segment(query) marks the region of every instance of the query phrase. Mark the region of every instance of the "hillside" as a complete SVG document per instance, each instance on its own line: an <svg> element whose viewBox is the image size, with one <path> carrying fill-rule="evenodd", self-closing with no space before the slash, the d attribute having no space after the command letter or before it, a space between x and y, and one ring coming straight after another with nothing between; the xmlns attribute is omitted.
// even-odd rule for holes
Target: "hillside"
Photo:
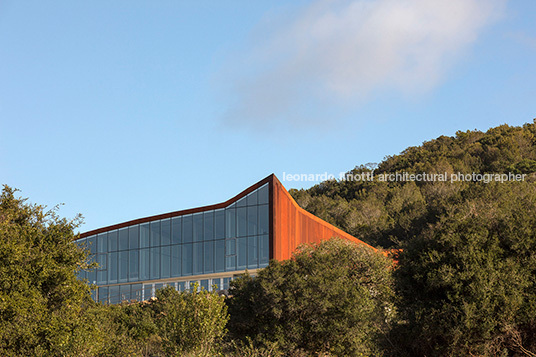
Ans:
<svg viewBox="0 0 536 357"><path fill-rule="evenodd" d="M496 197L484 198L486 194L499 195L503 193L510 199L515 200L515 194L505 192L513 190L521 192L533 191L536 178L536 120L532 123L517 127L505 125L492 128L485 132L477 131L457 132L455 137L442 136L415 147L409 147L400 154L387 157L374 168L362 164L347 173L354 176L364 173L373 173L376 178L386 174L405 173L445 174L449 178L454 174L527 174L522 182L511 182L455 181L398 181L382 182L377 179L367 181L335 180L325 181L306 190L290 190L291 194L303 208L370 244L387 248L399 246L440 221L461 205L485 203L483 210L490 212L494 210L494 204L499 204Z"/></svg>

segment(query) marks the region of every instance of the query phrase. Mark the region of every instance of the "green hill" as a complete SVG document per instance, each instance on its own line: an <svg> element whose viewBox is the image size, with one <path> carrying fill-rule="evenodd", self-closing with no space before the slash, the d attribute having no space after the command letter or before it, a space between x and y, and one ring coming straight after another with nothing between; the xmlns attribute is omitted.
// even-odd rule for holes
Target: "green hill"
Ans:
<svg viewBox="0 0 536 357"><path fill-rule="evenodd" d="M387 248L402 246L406 242L447 216L455 207L482 200L483 188L498 194L515 186L517 191L533 190L536 179L536 118L533 123L517 127L505 125L492 128L486 132L476 131L457 132L455 137L442 136L415 147L409 147L400 154L387 157L375 167L360 165L347 173L353 176L368 173L374 174L374 180L335 180L325 181L306 190L290 190L291 194L303 208L370 244ZM379 181L382 175L398 173L414 174L443 174L448 181ZM504 174L526 174L523 182L482 182L477 174ZM449 181L457 173L475 175L470 181ZM492 205L484 210L493 210Z"/></svg>

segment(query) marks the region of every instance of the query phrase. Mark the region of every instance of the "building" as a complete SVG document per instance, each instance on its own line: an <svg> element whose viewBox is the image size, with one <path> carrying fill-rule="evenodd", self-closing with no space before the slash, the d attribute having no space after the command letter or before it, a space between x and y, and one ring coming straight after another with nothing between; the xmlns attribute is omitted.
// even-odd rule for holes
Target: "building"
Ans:
<svg viewBox="0 0 536 357"><path fill-rule="evenodd" d="M82 233L76 243L90 250L90 258L99 264L99 269L88 272L82 271L79 277L97 286L93 296L94 300L112 304L127 300L145 300L155 295L155 290L170 284L180 291L187 290L194 281L207 290L226 290L232 278L247 271L254 275L257 270L267 266L270 259L284 260L290 258L293 251L302 243L318 242L336 236L361 244L365 243L300 208L276 177L272 174L225 202L213 205L174 212L134 220Z"/></svg>

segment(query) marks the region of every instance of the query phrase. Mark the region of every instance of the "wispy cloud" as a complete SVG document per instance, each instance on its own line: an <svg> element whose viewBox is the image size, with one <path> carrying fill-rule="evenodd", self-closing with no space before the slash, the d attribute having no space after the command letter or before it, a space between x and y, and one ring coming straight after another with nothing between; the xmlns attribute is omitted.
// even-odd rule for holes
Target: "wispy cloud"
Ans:
<svg viewBox="0 0 536 357"><path fill-rule="evenodd" d="M261 128L270 123L286 123L299 126L312 120L323 122L320 114L329 116L343 108L354 107L385 91L393 91L406 95L426 92L438 85L444 77L445 73L477 38L485 26L497 19L502 13L506 0L315 0L286 18L270 18L255 38L255 45L237 56L228 89L233 100L223 120L229 124Z"/></svg>

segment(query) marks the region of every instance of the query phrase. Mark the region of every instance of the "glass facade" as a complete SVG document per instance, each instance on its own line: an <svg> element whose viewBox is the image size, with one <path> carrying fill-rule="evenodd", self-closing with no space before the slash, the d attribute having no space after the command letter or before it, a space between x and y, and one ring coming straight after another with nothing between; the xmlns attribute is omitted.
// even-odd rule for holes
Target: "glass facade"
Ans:
<svg viewBox="0 0 536 357"><path fill-rule="evenodd" d="M147 281L180 278L261 268L268 265L269 255L269 199L268 184L265 185L225 208L152 221L102 233L77 240L76 243L88 249L90 253L90 259L97 262L99 266L95 271L81 271L79 277L99 286L98 300L113 303L131 299L142 300L154 295L157 284L146 284ZM215 285L220 288L227 286L229 278L197 279L202 287L211 289ZM174 283L165 284L175 284L175 289L187 289Z"/></svg>

